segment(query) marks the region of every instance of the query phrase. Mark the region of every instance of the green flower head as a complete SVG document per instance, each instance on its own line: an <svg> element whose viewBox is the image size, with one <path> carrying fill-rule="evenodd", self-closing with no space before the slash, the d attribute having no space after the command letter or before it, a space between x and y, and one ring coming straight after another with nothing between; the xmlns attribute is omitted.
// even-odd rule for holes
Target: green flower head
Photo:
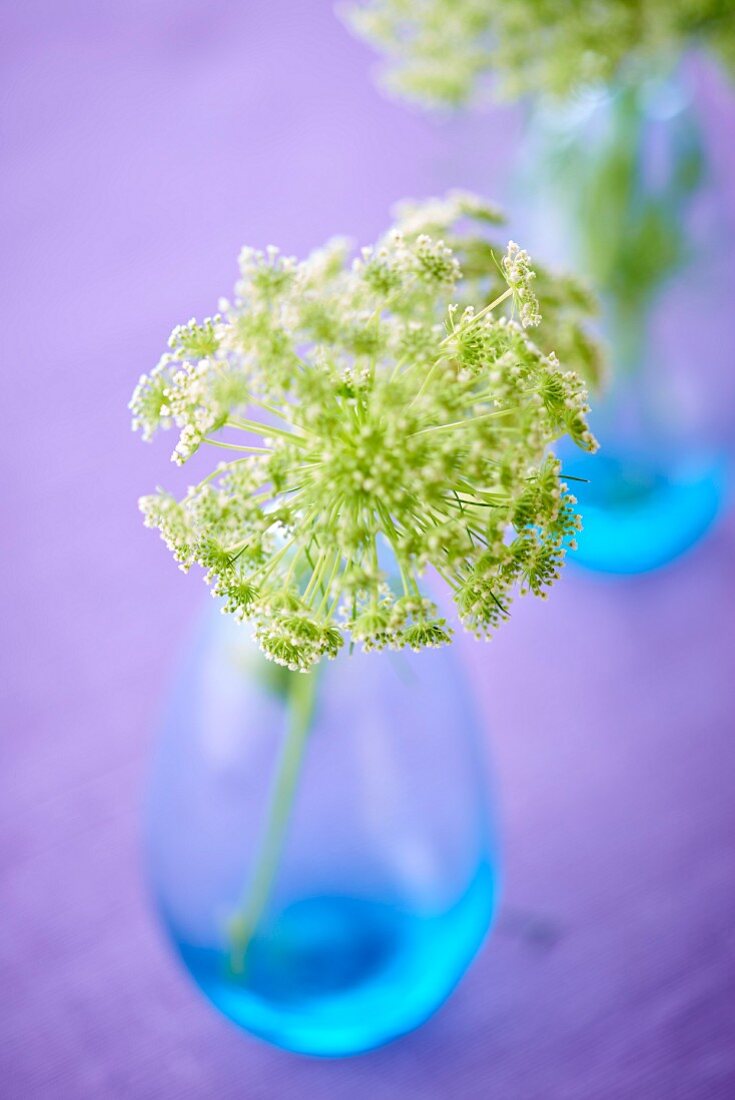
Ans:
<svg viewBox="0 0 735 1100"><path fill-rule="evenodd" d="M610 82L629 67L645 74L651 65L679 55L690 46L702 45L716 54L731 70L735 70L735 10L730 0L350 0L339 8L348 26L379 49L387 60L381 77L390 92L430 107L456 107L470 100L490 77L503 97L513 98L526 93L566 96L582 85Z"/></svg>
<svg viewBox="0 0 735 1100"><path fill-rule="evenodd" d="M423 589L427 570L442 578L454 596L464 626L485 637L506 617L514 591L543 595L559 573L565 551L581 523L550 445L566 435L588 451L597 446L586 423L587 397L581 375L597 365L596 349L583 327L590 300L575 282L535 271L527 254L512 242L497 259L487 235L500 216L474 196L453 192L444 199L400 205L395 227L375 245L354 256L345 241L335 240L300 262L270 250L243 249L233 301L222 301L217 317L175 329L162 360L137 386L131 402L134 426L148 439L161 427L178 429L172 460L183 465L200 449L216 448L224 458L179 501L163 490L140 500L146 524L159 530L183 570L199 564L224 611L251 623L264 654L291 669L305 671L322 657L336 657L347 636L365 649L438 647L450 642L451 630ZM554 347L571 352L562 368Z"/></svg>

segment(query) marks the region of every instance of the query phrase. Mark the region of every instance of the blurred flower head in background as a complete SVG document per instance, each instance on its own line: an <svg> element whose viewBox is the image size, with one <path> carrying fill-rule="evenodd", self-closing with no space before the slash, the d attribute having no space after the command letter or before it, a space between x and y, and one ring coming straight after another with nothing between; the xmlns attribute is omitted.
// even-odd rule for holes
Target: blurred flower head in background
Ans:
<svg viewBox="0 0 735 1100"><path fill-rule="evenodd" d="M379 49L386 59L381 71L382 83L390 92L429 107L456 107L473 100L489 79L503 98L515 98L526 93L565 97L584 85L607 83L634 69L644 75L692 46L710 49L731 69L735 68L735 15L730 0L603 0L599 2L547 0L354 0L339 7L347 24Z"/></svg>

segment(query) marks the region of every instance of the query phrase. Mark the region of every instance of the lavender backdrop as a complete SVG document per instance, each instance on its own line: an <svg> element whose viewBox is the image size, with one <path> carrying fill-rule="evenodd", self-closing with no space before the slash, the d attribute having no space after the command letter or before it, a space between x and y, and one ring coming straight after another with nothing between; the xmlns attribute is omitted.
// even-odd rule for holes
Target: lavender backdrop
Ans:
<svg viewBox="0 0 735 1100"><path fill-rule="evenodd" d="M347 1062L323 1063L283 1054L248 1039L215 1015L181 975L151 921L138 868L138 805L159 702L178 647L203 598L203 589L174 570L160 542L140 526L135 498L169 473L164 448L146 449L130 434L125 406L134 380L155 361L171 324L211 310L232 284L236 251L243 241L301 252L337 231L368 241L382 228L394 199L454 185L475 186L510 201L507 171L520 131L517 113L498 111L484 119L436 126L379 97L367 79L372 57L335 22L328 0L131 0L118 4L29 0L2 4L2 263L7 314L3 326L2 512L4 645L0 763L0 1088L1 1097L266 1098L498 1098L504 1100L729 1097L735 1095L733 807L735 627L735 523L729 518L694 554L661 575L621 583L570 574L549 605L523 605L492 647L465 646L482 697L503 793L508 878L504 916L479 962L446 1008L425 1029L387 1049ZM706 78L712 130L721 136L718 170L733 195L735 157L726 155L735 106L720 80Z"/></svg>

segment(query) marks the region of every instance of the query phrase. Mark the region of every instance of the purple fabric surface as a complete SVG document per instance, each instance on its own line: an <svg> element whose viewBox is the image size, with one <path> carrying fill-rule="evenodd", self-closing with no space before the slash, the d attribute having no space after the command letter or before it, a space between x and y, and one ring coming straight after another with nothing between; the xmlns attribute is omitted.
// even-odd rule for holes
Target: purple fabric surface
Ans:
<svg viewBox="0 0 735 1100"><path fill-rule="evenodd" d="M136 0L123 4L30 2L2 7L3 372L3 668L0 758L0 1093L1 1097L272 1098L579 1100L723 1098L735 1095L735 883L732 866L735 681L735 525L730 517L692 555L660 575L617 583L570 573L548 605L525 603L490 648L462 641L484 704L504 807L506 895L498 930L453 999L423 1030L383 1050L345 1062L318 1062L277 1052L237 1032L202 1001L168 954L149 911L139 868L138 805L159 702L181 640L204 596L201 586L177 572L158 540L140 526L136 496L173 475L165 445L145 449L130 432L125 402L138 375L154 363L172 324L211 311L232 285L238 246L245 242L301 252L337 232L371 241L395 199L458 185L479 187L501 199L520 124L516 111L497 112L484 121L435 125L379 97L369 81L370 53L350 39L320 0ZM726 147L735 117L733 102L716 80L711 88L713 124ZM733 192L735 160L720 153L720 167Z"/></svg>

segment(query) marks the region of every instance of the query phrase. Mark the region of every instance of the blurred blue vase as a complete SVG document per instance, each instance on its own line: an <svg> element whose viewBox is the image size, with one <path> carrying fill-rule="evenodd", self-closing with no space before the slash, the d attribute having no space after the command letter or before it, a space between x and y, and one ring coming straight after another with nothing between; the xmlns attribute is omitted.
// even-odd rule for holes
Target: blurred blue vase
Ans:
<svg viewBox="0 0 735 1100"><path fill-rule="evenodd" d="M729 482L728 464L724 454L712 454L695 449L669 452L616 445L613 439L610 450L592 456L565 451L563 466L565 475L586 480L586 484L574 487L580 502L584 526L577 538L577 549L570 553L570 560L591 569L616 574L637 574L657 569L676 559L696 544L718 518L726 499Z"/></svg>
<svg viewBox="0 0 735 1100"><path fill-rule="evenodd" d="M497 897L497 867L490 799L482 749L482 733L456 653L451 648L418 653L345 653L307 676L291 673L265 661L244 627L215 611L204 618L181 664L154 762L145 826L149 874L161 921L184 966L209 1000L237 1025L279 1046L315 1055L340 1056L367 1050L417 1027L439 1007L465 972L490 928Z"/></svg>
<svg viewBox="0 0 735 1100"><path fill-rule="evenodd" d="M537 107L529 127L525 191L531 214L536 214L538 249L584 276L600 293L603 305L602 330L611 355L611 377L601 396L592 396L591 422L602 448L594 457L563 448L564 473L583 480L575 488L585 526L571 560L591 569L621 574L640 573L666 565L699 542L722 512L728 498L733 400L726 317L733 284L724 192L712 163L710 144L693 80L684 64L675 73L586 92L564 106L547 104Z"/></svg>

